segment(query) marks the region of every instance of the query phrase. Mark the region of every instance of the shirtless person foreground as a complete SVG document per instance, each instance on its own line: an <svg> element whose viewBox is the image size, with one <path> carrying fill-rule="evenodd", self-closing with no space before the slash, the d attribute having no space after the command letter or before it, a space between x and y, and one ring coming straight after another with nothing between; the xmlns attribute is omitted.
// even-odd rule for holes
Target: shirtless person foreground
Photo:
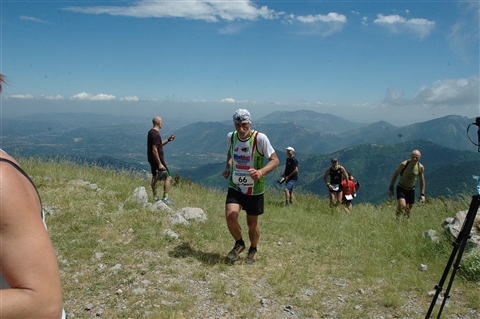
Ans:
<svg viewBox="0 0 480 319"><path fill-rule="evenodd" d="M0 252L0 318L65 318L65 314L62 309L63 302L60 275L56 255L44 223L41 201L35 186L28 176L18 165L17 161L0 149ZM0 73L0 93L2 83L4 79Z"/></svg>

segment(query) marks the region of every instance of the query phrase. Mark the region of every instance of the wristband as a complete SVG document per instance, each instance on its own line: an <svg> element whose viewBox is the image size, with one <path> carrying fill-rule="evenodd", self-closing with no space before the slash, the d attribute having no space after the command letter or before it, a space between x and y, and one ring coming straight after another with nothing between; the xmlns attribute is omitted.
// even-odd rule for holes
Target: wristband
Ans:
<svg viewBox="0 0 480 319"><path fill-rule="evenodd" d="M421 193L420 196L424 196L425 198L425 194L423 193Z"/></svg>

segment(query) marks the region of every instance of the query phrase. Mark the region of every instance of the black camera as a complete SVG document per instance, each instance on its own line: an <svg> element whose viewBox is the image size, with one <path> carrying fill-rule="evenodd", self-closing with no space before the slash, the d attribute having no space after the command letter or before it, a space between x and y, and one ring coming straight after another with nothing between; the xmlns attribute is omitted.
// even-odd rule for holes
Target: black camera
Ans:
<svg viewBox="0 0 480 319"><path fill-rule="evenodd" d="M480 117L477 117L475 121L475 123L471 123L467 128L467 136L472 143L477 146L478 146L478 152L480 152ZM469 135L469 129L471 125L475 125L478 127L477 136L477 142L475 143L476 142L472 140Z"/></svg>

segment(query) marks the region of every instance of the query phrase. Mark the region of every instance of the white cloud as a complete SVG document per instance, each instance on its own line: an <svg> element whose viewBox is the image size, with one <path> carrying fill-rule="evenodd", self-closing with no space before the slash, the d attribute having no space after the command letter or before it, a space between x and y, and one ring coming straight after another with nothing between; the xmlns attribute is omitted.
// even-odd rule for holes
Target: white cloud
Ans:
<svg viewBox="0 0 480 319"><path fill-rule="evenodd" d="M9 98L18 99L33 99L34 97L33 95L29 94L17 94L15 95L10 95L6 96Z"/></svg>
<svg viewBox="0 0 480 319"><path fill-rule="evenodd" d="M335 103L331 103L325 102L317 101L313 104L316 106L336 106L336 104Z"/></svg>
<svg viewBox="0 0 480 319"><path fill-rule="evenodd" d="M121 101L139 101L140 99L136 96L126 96L128 97L120 98Z"/></svg>
<svg viewBox="0 0 480 319"><path fill-rule="evenodd" d="M57 95L53 96L45 96L45 99L52 100L60 100L64 99L64 97L60 95Z"/></svg>
<svg viewBox="0 0 480 319"><path fill-rule="evenodd" d="M375 24L385 27L394 33L413 33L417 35L422 39L429 36L433 30L435 26L435 22L425 19L421 19L417 18L413 19L407 19L401 16L397 15L391 15L385 16L379 13L374 21Z"/></svg>
<svg viewBox="0 0 480 319"><path fill-rule="evenodd" d="M393 88L389 89L388 89L385 97L382 102L384 105L401 106L408 104L404 97L404 92L399 92L397 91Z"/></svg>
<svg viewBox="0 0 480 319"><path fill-rule="evenodd" d="M331 22L339 22L344 23L347 21L346 16L337 13L331 12L327 14L329 15L322 15L320 14L316 15L300 16L296 17L297 20L301 22L307 23L324 22L328 23Z"/></svg>
<svg viewBox="0 0 480 319"><path fill-rule="evenodd" d="M372 109L378 107L375 105L373 105L369 103L355 103L351 105L354 106L352 107L367 109Z"/></svg>
<svg viewBox="0 0 480 319"><path fill-rule="evenodd" d="M347 21L346 16L335 12L331 12L326 15L316 14L318 15L296 16L293 14L287 15L285 22L288 24L301 23L309 28L301 32L304 34L321 35L319 36L325 37L329 36L335 33L341 32L343 28Z"/></svg>
<svg viewBox="0 0 480 319"><path fill-rule="evenodd" d="M125 16L139 18L182 18L196 20L203 20L211 22L216 22L220 20L230 21L239 20L256 20L260 18L267 19L276 19L282 12L278 13L265 6L259 7L249 0L227 1L184 0L166 1L159 1L139 0L128 6L105 6L83 7L67 7L65 10L89 14L107 14L117 16Z"/></svg>
<svg viewBox="0 0 480 319"><path fill-rule="evenodd" d="M219 33L222 34L237 34L247 27L247 25L245 24L237 24L233 23L235 24L229 24L225 27L219 30Z"/></svg>
<svg viewBox="0 0 480 319"><path fill-rule="evenodd" d="M38 18L26 16L20 16L20 19L25 20L27 20L35 22L51 24L53 23L42 20Z"/></svg>
<svg viewBox="0 0 480 319"><path fill-rule="evenodd" d="M407 106L420 106L434 108L450 108L452 109L462 107L479 107L479 102L480 98L479 91L479 80L478 76L473 76L469 78L449 79L436 80L433 84L420 87L411 99L405 97L404 92L399 92L394 89L389 89L383 101L382 102L384 106L396 106L400 107Z"/></svg>
<svg viewBox="0 0 480 319"><path fill-rule="evenodd" d="M479 105L479 79L476 75L469 78L439 80L428 86L422 86L415 94L413 98L414 101L420 104L434 106L444 106L449 107Z"/></svg>
<svg viewBox="0 0 480 319"><path fill-rule="evenodd" d="M228 98L221 100L220 101L222 103L256 103L254 102L255 101L251 102L247 100L235 100L234 98L228 97ZM214 101L214 102L218 102L219 101Z"/></svg>
<svg viewBox="0 0 480 319"><path fill-rule="evenodd" d="M84 92L77 94L72 97L71 98L71 99L80 100L93 100L97 101L104 100L102 101L110 100L114 100L115 98L115 96L113 95L101 94L94 95Z"/></svg>
<svg viewBox="0 0 480 319"><path fill-rule="evenodd" d="M362 23L361 21L362 25L368 26L368 18L369 17L365 16L363 17L362 18Z"/></svg>

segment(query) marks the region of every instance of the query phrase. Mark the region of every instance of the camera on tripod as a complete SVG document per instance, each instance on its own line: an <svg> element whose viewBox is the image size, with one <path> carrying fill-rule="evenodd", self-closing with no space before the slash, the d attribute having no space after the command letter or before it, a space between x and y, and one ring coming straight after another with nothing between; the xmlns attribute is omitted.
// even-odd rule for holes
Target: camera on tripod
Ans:
<svg viewBox="0 0 480 319"><path fill-rule="evenodd" d="M480 117L477 117L475 121L475 123L471 123L467 128L467 136L472 143L477 146L478 146L478 152L480 152ZM477 142L475 143L470 137L468 133L469 129L471 125L475 125L478 127L477 134Z"/></svg>
<svg viewBox="0 0 480 319"><path fill-rule="evenodd" d="M460 269L460 264L467 242L470 237L473 224L480 206L480 176L473 175L473 179L475 179L477 184L477 194L473 195L472 198L469 209L466 216L460 232L458 235L456 240L453 244L454 248L447 263L446 267L438 285L434 286L436 291L427 313L425 319L429 319L432 313L438 298L450 273L450 278L444 294L444 296L437 314L437 319L440 317L447 300L450 296L450 292L457 270ZM475 123L471 123L467 128L467 135L471 142L478 147L478 151L480 152L480 117L476 117ZM471 125L475 125L478 127L477 136L477 144L472 140L468 134L469 129Z"/></svg>

